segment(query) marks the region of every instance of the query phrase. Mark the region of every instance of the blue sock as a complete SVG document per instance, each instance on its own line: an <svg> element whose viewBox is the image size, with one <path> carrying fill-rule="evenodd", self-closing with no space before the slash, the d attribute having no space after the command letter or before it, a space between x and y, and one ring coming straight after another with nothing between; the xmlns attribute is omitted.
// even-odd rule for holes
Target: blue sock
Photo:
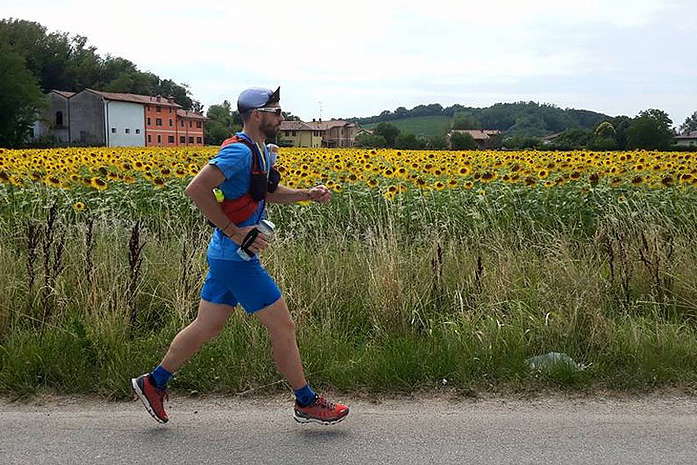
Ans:
<svg viewBox="0 0 697 465"><path fill-rule="evenodd" d="M300 406L304 407L311 404L314 400L316 396L315 392L309 387L309 384L307 384L302 388L295 391L296 400Z"/></svg>
<svg viewBox="0 0 697 465"><path fill-rule="evenodd" d="M172 373L163 368L160 364L150 373L151 380L152 378L153 383L156 387L161 389L165 388L172 376Z"/></svg>

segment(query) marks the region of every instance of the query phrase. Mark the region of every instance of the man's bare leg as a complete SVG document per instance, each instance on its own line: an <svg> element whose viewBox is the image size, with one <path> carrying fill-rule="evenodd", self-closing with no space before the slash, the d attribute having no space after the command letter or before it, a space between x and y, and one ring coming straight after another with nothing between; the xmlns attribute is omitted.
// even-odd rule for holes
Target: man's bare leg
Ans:
<svg viewBox="0 0 697 465"><path fill-rule="evenodd" d="M268 330L271 338L274 360L279 370L294 390L299 389L307 385L296 339L295 325L285 301L282 297L271 305L255 313L257 317Z"/></svg>
<svg viewBox="0 0 697 465"><path fill-rule="evenodd" d="M170 372L175 372L187 361L208 341L217 335L221 330L235 308L224 304L215 304L201 299L199 306L197 318L185 328L177 334L170 345L169 349L162 361L161 366Z"/></svg>

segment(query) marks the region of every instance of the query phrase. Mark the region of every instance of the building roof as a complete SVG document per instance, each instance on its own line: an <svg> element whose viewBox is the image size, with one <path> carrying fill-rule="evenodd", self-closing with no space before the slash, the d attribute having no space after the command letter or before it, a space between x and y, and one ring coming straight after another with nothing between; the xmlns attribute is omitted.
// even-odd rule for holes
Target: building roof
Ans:
<svg viewBox="0 0 697 465"><path fill-rule="evenodd" d="M697 139L697 131L692 131L675 137L675 139L687 140L690 139Z"/></svg>
<svg viewBox="0 0 697 465"><path fill-rule="evenodd" d="M178 109L176 113L178 117L184 118L195 119L206 120L207 118L201 114L191 111L184 110L182 109Z"/></svg>
<svg viewBox="0 0 697 465"><path fill-rule="evenodd" d="M279 130L290 131L309 131L318 130L313 128L307 124L301 121L289 121L283 120L281 123Z"/></svg>
<svg viewBox="0 0 697 465"><path fill-rule="evenodd" d="M65 98L69 98L76 94L75 93L75 92L66 91L56 90L55 89L50 91L60 95Z"/></svg>
<svg viewBox="0 0 697 465"><path fill-rule="evenodd" d="M462 134L467 133L471 135L474 140L487 140L491 138L491 136L497 135L502 132L499 130L453 130L448 134L456 133L460 133Z"/></svg>
<svg viewBox="0 0 697 465"><path fill-rule="evenodd" d="M331 120L329 121L314 121L305 123L312 129L315 130L320 130L322 131L331 129L335 127L357 127L357 124L349 122L342 120Z"/></svg>
<svg viewBox="0 0 697 465"><path fill-rule="evenodd" d="M159 96L155 97L135 94L106 92L89 89L84 90L101 96L105 99L113 101L119 101L151 105L157 105L167 107L181 108L181 105L177 104L174 100Z"/></svg>

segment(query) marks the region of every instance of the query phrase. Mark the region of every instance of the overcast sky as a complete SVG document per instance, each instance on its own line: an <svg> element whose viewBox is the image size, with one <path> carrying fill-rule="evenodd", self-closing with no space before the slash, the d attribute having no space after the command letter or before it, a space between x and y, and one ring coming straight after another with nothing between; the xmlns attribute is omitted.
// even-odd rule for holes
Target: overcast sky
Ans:
<svg viewBox="0 0 697 465"><path fill-rule="evenodd" d="M85 35L101 56L119 56L133 61L139 68L190 86L192 96L207 107L227 99L234 103L240 91L250 86L281 87L282 107L305 120L322 119L375 115L384 110L434 103L483 107L499 102L531 101L602 112L607 114L635 116L641 109L658 108L668 112L677 127L697 109L697 0L479 0L445 0L411 1L385 0L210 1L154 0L97 2L82 0L2 0L0 17L38 21L50 30Z"/></svg>

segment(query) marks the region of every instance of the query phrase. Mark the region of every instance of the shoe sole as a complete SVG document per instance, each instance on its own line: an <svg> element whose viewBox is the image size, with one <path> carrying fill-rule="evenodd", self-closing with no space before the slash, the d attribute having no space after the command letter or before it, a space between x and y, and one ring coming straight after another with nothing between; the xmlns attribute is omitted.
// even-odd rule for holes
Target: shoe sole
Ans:
<svg viewBox="0 0 697 465"><path fill-rule="evenodd" d="M132 390L141 401L150 415L157 421L160 423L165 423L169 420L164 420L160 418L156 415L149 402L140 388L137 382L137 378L133 378L131 381Z"/></svg>
<svg viewBox="0 0 697 465"><path fill-rule="evenodd" d="M334 420L323 420L314 418L310 418L301 416L294 412L293 416L296 422L303 424L313 423L320 424L326 426L333 425L342 422L348 415L348 413L342 417L338 419Z"/></svg>

